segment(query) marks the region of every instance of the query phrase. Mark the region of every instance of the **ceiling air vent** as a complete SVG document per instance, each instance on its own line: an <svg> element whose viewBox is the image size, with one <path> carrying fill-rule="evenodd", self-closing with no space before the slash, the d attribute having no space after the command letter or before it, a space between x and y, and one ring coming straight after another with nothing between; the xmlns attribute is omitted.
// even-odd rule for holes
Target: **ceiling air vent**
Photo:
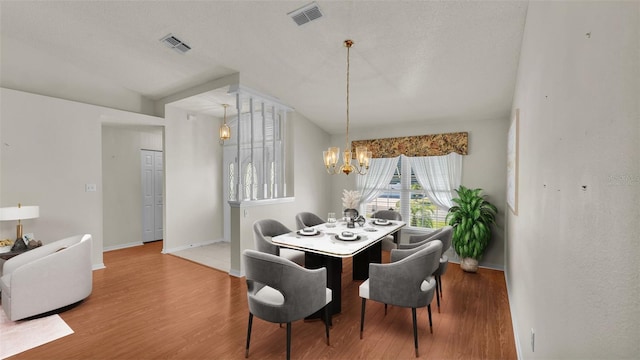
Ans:
<svg viewBox="0 0 640 360"><path fill-rule="evenodd" d="M314 2L303 7L293 11L288 14L294 21L298 26L300 26L311 21L318 19L323 16L323 15L317 4Z"/></svg>
<svg viewBox="0 0 640 360"><path fill-rule="evenodd" d="M159 40L163 43L168 47L173 49L182 54L184 54L188 51L191 50L191 47L173 35L172 34L168 34Z"/></svg>

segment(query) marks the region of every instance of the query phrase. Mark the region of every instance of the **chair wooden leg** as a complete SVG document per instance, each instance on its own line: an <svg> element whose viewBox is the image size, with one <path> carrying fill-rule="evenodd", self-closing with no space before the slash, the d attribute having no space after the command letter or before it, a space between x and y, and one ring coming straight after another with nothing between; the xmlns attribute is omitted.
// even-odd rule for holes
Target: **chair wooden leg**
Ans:
<svg viewBox="0 0 640 360"><path fill-rule="evenodd" d="M432 314L430 304L427 305L427 306L429 322L430 329L430 333L433 333L432 324Z"/></svg>
<svg viewBox="0 0 640 360"><path fill-rule="evenodd" d="M250 341L252 325L253 315L252 313L249 313L248 328L246 344L246 347L245 358L248 358L249 352Z"/></svg>
<svg viewBox="0 0 640 360"><path fill-rule="evenodd" d="M364 320L365 314L366 298L362 298L361 315L360 334L360 339L363 339L363 334Z"/></svg>
<svg viewBox="0 0 640 360"><path fill-rule="evenodd" d="M419 357L418 344L417 324L417 321L416 308L412 308L413 329L414 338L414 342L415 350L416 357Z"/></svg>
<svg viewBox="0 0 640 360"><path fill-rule="evenodd" d="M436 282L435 287L436 293L436 297L435 295L437 302L438 311L440 314L440 299L439 282L437 275L435 278Z"/></svg>
<svg viewBox="0 0 640 360"><path fill-rule="evenodd" d="M329 347L330 343L330 334L329 329L330 323L329 304L325 305L324 313L325 317L325 328L327 344Z"/></svg>
<svg viewBox="0 0 640 360"><path fill-rule="evenodd" d="M286 359L288 360L290 359L291 339L291 322L287 322L286 327L287 336L286 343Z"/></svg>

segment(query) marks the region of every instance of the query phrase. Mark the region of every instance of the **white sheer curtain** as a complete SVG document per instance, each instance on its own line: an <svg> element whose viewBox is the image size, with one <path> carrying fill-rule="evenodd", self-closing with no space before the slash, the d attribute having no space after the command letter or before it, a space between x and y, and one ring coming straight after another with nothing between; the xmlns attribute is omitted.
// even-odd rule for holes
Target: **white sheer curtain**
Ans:
<svg viewBox="0 0 640 360"><path fill-rule="evenodd" d="M410 157L410 162L417 180L424 190L426 195L439 207L447 210L454 205L451 200L455 195L455 190L460 186L462 171L462 155L455 153L451 153L444 156Z"/></svg>
<svg viewBox="0 0 640 360"><path fill-rule="evenodd" d="M379 193L385 188L387 188L393 176L395 170L397 166L399 157L392 158L375 158L371 159L368 174L356 177L356 186L361 195L359 210L360 214L366 214L366 204L370 201L376 198Z"/></svg>

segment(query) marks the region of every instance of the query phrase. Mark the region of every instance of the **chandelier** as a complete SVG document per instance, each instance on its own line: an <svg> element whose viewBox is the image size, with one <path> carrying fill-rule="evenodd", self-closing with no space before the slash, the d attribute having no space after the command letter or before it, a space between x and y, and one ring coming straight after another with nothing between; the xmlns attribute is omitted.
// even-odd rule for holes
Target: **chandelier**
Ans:
<svg viewBox="0 0 640 360"><path fill-rule="evenodd" d="M220 126L219 131L219 137L222 142L226 140L229 140L231 136L231 131L229 126L227 125L226 120L226 115L228 104L221 104L224 108L224 115L223 124Z"/></svg>
<svg viewBox="0 0 640 360"><path fill-rule="evenodd" d="M325 166L328 173L333 175L341 173L348 175L353 171L361 175L364 175L368 172L370 160L373 154L364 146L358 146L356 149L356 157L357 163L355 166L351 164L352 156L351 148L349 140L349 73L350 66L349 57L349 52L354 43L352 40L345 40L344 45L347 49L346 93L346 143L343 155L343 164L338 168L338 162L340 150L339 147L329 147L327 151L323 151L323 157Z"/></svg>

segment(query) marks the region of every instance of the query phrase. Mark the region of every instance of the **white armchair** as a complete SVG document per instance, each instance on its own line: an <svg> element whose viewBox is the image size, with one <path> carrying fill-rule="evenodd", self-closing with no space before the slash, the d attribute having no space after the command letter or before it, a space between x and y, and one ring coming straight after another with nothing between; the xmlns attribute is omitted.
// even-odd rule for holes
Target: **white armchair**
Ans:
<svg viewBox="0 0 640 360"><path fill-rule="evenodd" d="M10 259L4 263L2 276L0 280L0 288L2 292L2 307L9 318L14 321L40 314L72 304L89 296L92 290L91 234L84 234L70 237L50 243L26 252Z"/></svg>

